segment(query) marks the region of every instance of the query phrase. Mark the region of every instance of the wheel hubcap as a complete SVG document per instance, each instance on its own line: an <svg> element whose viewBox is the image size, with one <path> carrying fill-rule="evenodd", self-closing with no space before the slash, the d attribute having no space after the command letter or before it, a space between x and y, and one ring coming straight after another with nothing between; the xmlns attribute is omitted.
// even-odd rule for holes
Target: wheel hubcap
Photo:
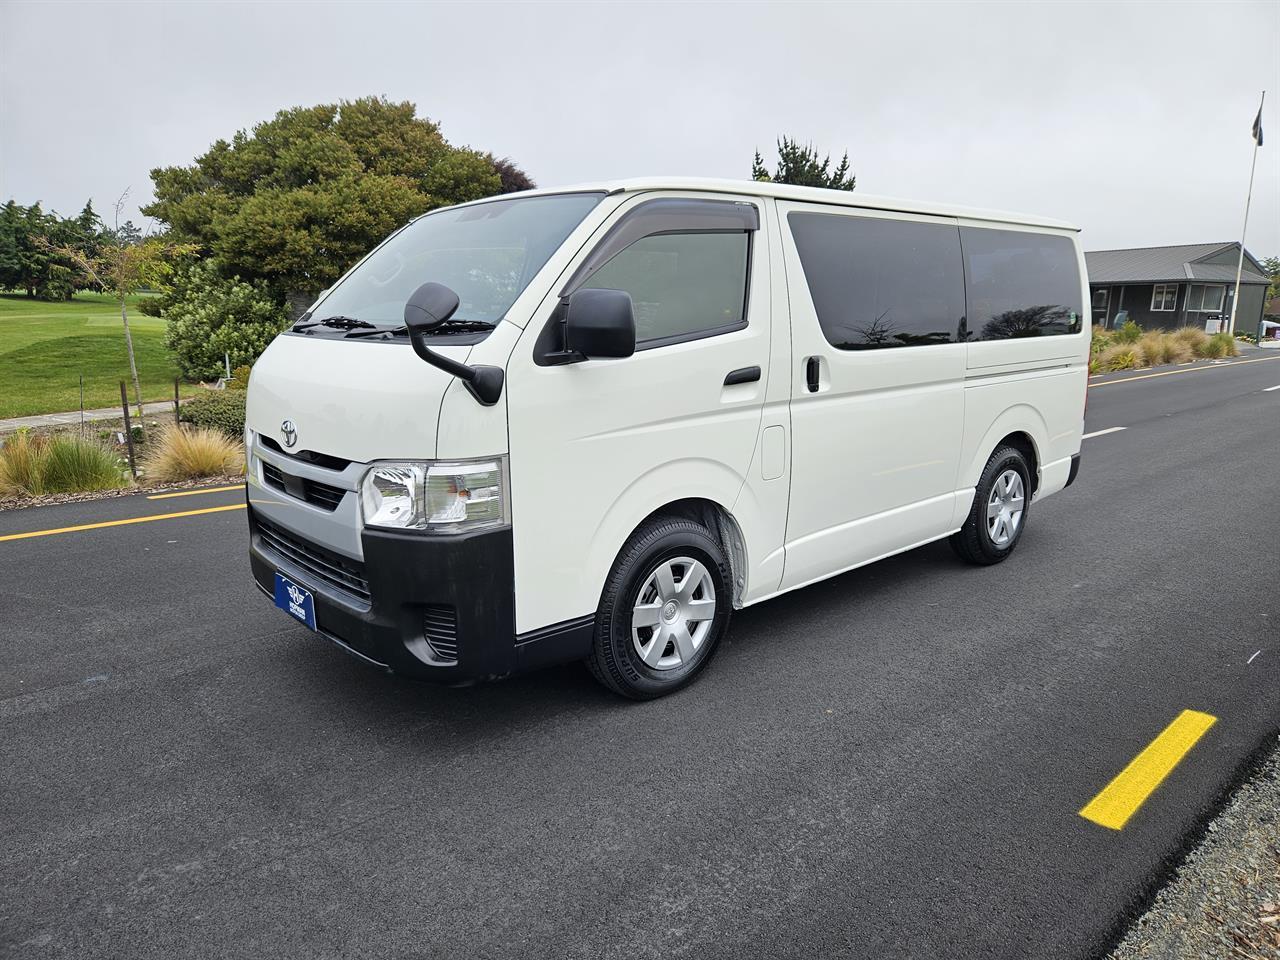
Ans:
<svg viewBox="0 0 1280 960"><path fill-rule="evenodd" d="M1016 470L1010 469L1000 474L992 488L987 507L988 531L991 542L997 546L1004 546L1010 543L1016 534L1024 511L1024 484L1021 476Z"/></svg>
<svg viewBox="0 0 1280 960"><path fill-rule="evenodd" d="M661 561L645 580L637 596L632 618L632 637L636 652L649 667L659 670L669 670L689 663L708 637L715 616L716 602L714 583L709 572L701 562L688 557L678 557Z"/></svg>

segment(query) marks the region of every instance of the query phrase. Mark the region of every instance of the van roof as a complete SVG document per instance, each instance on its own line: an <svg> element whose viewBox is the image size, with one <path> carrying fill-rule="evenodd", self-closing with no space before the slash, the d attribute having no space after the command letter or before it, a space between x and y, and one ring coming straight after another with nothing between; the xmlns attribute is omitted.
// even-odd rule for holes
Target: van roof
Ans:
<svg viewBox="0 0 1280 960"><path fill-rule="evenodd" d="M1037 216L872 195L860 192L788 185L765 181L683 177L654 177L604 181L528 191L526 195L545 195L573 192L602 191L606 193L635 193L663 190L693 190L707 192L729 193L916 214L945 216L1042 227L1079 232L1079 228L1068 222Z"/></svg>

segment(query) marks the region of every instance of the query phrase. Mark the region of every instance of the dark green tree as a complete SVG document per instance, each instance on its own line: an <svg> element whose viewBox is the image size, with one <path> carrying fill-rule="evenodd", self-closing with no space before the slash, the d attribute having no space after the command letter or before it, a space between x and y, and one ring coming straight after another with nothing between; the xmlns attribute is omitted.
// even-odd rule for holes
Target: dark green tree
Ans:
<svg viewBox="0 0 1280 960"><path fill-rule="evenodd" d="M851 191L855 189L856 177L852 172L847 150L835 170L830 170L830 155L825 156L819 161L817 152L812 144L803 145L789 137L783 136L777 140L778 159L775 171L771 175L757 149L752 166L752 180L764 181Z"/></svg>
<svg viewBox="0 0 1280 960"><path fill-rule="evenodd" d="M393 103L379 97L282 111L272 119L214 144L190 166L153 169L155 201L142 210L167 225L173 242L194 244L222 277L264 282L282 300L303 304L333 281L364 253L407 220L434 207L476 199L501 192L519 178L532 184L510 161L497 161L489 154L448 144L433 121L417 117L413 103Z"/></svg>
<svg viewBox="0 0 1280 960"><path fill-rule="evenodd" d="M1260 261L1265 275L1271 280L1267 292L1267 298L1271 299L1280 296L1280 257L1271 256Z"/></svg>

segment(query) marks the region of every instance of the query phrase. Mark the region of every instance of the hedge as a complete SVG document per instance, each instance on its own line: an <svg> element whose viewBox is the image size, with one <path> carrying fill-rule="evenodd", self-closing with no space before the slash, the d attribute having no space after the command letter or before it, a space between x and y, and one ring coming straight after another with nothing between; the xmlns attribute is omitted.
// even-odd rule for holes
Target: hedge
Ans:
<svg viewBox="0 0 1280 960"><path fill-rule="evenodd" d="M198 426L217 428L234 439L242 439L245 426L246 391L241 390L206 391L182 404L180 419Z"/></svg>

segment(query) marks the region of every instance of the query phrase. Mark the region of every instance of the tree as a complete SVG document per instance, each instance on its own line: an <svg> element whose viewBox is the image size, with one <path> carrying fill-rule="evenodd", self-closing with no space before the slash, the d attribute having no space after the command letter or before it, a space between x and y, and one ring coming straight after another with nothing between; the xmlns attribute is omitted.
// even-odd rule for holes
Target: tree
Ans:
<svg viewBox="0 0 1280 960"><path fill-rule="evenodd" d="M1267 298L1271 299L1280 296L1280 257L1273 256L1261 260L1264 273L1271 281L1267 291Z"/></svg>
<svg viewBox="0 0 1280 960"><path fill-rule="evenodd" d="M830 155L826 156L819 162L817 153L812 144L802 145L787 136L783 136L777 141L778 161L774 174L770 174L758 150L755 154L752 167L752 180L850 191L855 189L856 178L851 171L847 150L834 171L830 171Z"/></svg>
<svg viewBox="0 0 1280 960"><path fill-rule="evenodd" d="M142 287L159 285L172 271L172 263L176 258L194 251L194 245L174 243L163 237L139 237L128 221L121 227L120 216L129 191L127 189L116 202L114 227L96 250L90 251L81 246L45 244L55 254L66 258L77 266L89 280L115 295L119 303L140 425L143 414L141 389L127 312L127 297Z"/></svg>
<svg viewBox="0 0 1280 960"><path fill-rule="evenodd" d="M38 202L26 208L11 200L0 208L0 289L21 289L29 296L49 300L68 300L78 288L88 282L74 262L60 252L63 247L77 247L84 251L92 250L96 243L100 224L90 202L77 218L67 219L53 213L45 213Z"/></svg>
<svg viewBox="0 0 1280 960"><path fill-rule="evenodd" d="M522 170L518 167L508 157L491 161L500 178L501 186L500 192L504 194L521 191L536 189L536 183Z"/></svg>
<svg viewBox="0 0 1280 960"><path fill-rule="evenodd" d="M416 116L415 105L372 98L281 111L272 119L214 144L190 166L153 169L155 201L142 210L168 225L173 240L194 245L224 279L266 283L281 301L308 302L368 250L409 219L435 207L531 186L533 182L508 160L447 143L434 122Z"/></svg>

